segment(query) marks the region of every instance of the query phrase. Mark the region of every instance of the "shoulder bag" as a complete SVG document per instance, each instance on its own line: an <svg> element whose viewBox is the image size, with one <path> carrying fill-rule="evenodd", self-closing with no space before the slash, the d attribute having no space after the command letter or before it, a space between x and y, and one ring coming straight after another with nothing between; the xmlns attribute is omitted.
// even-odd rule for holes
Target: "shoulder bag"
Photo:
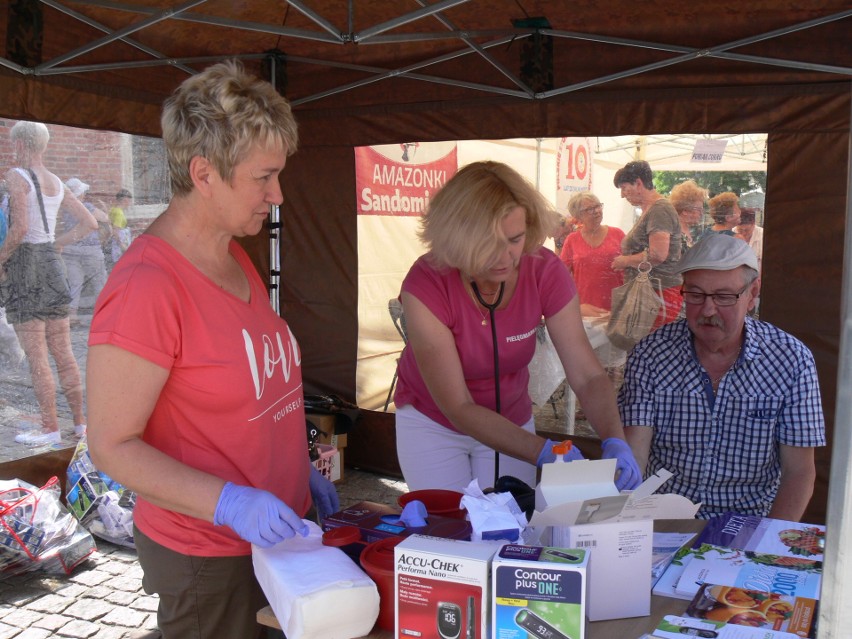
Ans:
<svg viewBox="0 0 852 639"><path fill-rule="evenodd" d="M613 289L611 316L606 328L606 334L612 344L618 348L629 351L637 342L649 334L663 304L662 288L659 279L650 276L651 266L647 260L639 265L637 276L628 283Z"/></svg>

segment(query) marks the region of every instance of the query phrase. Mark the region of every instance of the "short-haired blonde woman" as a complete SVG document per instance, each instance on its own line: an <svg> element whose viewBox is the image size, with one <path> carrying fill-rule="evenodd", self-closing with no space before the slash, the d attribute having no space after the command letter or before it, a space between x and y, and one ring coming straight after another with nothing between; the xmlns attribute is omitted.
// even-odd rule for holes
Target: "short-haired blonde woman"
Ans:
<svg viewBox="0 0 852 639"><path fill-rule="evenodd" d="M714 223L705 233L713 232L733 236L737 236L733 228L740 223L740 215L739 198L734 192L724 192L715 196L709 200L710 215L713 219Z"/></svg>
<svg viewBox="0 0 852 639"><path fill-rule="evenodd" d="M560 257L572 274L576 284L580 301L582 316L600 316L610 311L612 304L612 289L623 285L623 272L611 269L612 261L621 254L621 243L626 234L621 229L602 224L603 205L594 193L586 191L575 194L569 201L567 207L569 214L579 222L579 228L568 236L563 245Z"/></svg>
<svg viewBox="0 0 852 639"><path fill-rule="evenodd" d="M397 450L405 480L411 490L434 488L461 490L475 478L483 489L494 485L495 450L499 453L499 475L510 475L535 486L536 465L555 460L551 442L536 435L528 390L528 367L535 350L537 327L543 318L570 383L603 443L604 457L617 458L619 487L634 488L641 480L636 462L626 442L616 406L613 387L590 346L583 327L574 282L559 258L542 244L554 225L554 211L533 186L509 166L495 162L478 162L465 166L435 195L422 221L421 238L429 251L415 262L402 284L401 299L406 319L408 343L402 354L395 397ZM582 457L575 448L568 460Z"/></svg>
<svg viewBox="0 0 852 639"><path fill-rule="evenodd" d="M680 182L673 187L669 196L669 200L677 212L680 221L681 231L682 250L681 255L694 244L695 240L693 233L696 228L700 228L704 212L704 204L707 197L707 191L698 185L695 181L690 179Z"/></svg>
<svg viewBox="0 0 852 639"><path fill-rule="evenodd" d="M90 452L98 468L137 493L134 538L147 592L159 594L158 625L163 638L241 639L260 635L255 613L265 603L252 569L251 544L267 547L309 530L302 520L313 498L321 515L338 510L335 488L310 464L306 437L299 347L286 322L272 310L265 286L246 253L234 239L259 233L272 206L283 202L279 177L288 156L297 149L297 128L288 103L271 85L246 74L236 62L220 63L184 81L164 105L162 127L174 196L166 209L129 248L112 272L95 309L89 341L88 390Z"/></svg>
<svg viewBox="0 0 852 639"><path fill-rule="evenodd" d="M63 247L97 228L97 221L58 177L47 169L43 159L50 137L48 128L40 122L19 121L11 129L10 136L15 151L17 166L6 173L10 200L8 236L0 249L0 301L26 355L41 419L41 428L16 434L15 442L31 446L47 446L59 444L61 440L57 411L56 390L50 359L54 361L60 384L72 414L75 435L81 437L86 427L81 374L72 349L69 316L70 291L67 277L59 252ZM66 233L56 234L58 212L64 206L79 225Z"/></svg>

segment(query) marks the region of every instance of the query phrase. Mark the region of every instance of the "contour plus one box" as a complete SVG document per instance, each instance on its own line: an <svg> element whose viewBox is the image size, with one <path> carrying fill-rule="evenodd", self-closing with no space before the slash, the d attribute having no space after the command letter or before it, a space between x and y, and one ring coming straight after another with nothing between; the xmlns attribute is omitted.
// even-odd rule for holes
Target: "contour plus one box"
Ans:
<svg viewBox="0 0 852 639"><path fill-rule="evenodd" d="M490 562L499 545L438 538L416 534L408 537L395 546L396 637L415 637L426 639L488 639L488 616Z"/></svg>
<svg viewBox="0 0 852 639"><path fill-rule="evenodd" d="M492 639L583 639L585 626L586 573L589 557L585 550L507 544L497 553L492 562Z"/></svg>

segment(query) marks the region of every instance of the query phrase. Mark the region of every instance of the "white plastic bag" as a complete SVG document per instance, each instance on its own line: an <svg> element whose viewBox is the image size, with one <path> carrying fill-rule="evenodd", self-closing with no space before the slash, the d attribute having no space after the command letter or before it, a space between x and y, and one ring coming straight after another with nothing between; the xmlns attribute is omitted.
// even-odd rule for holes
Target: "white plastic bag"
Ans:
<svg viewBox="0 0 852 639"><path fill-rule="evenodd" d="M528 391L533 403L539 406L544 405L550 398L565 378L565 373L558 355L544 324L540 324L536 330L536 340L535 353L528 367L529 371L529 378Z"/></svg>
<svg viewBox="0 0 852 639"><path fill-rule="evenodd" d="M53 476L43 487L38 488L20 479L0 481L0 576L7 577L33 571L42 571L50 574L67 575L96 549L93 538L66 509L60 501L61 489L58 478Z"/></svg>

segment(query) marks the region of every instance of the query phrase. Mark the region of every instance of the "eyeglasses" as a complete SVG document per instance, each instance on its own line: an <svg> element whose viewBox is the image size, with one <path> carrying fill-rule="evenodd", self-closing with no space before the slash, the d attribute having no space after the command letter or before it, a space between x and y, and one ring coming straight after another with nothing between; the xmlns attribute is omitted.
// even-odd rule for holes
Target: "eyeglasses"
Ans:
<svg viewBox="0 0 852 639"><path fill-rule="evenodd" d="M705 211L704 210L703 206L687 206L682 208L683 211L690 211L698 213L702 213Z"/></svg>
<svg viewBox="0 0 852 639"><path fill-rule="evenodd" d="M742 294L749 288L750 284L747 284L741 291L735 294L731 293L707 293L696 291L687 291L681 288L681 292L685 303L692 305L700 305L704 304L707 297L712 297L714 305L722 307L735 305Z"/></svg>
<svg viewBox="0 0 852 639"><path fill-rule="evenodd" d="M602 211L603 207L603 203L599 203L599 204L584 208L578 211L579 214L590 214L598 211Z"/></svg>

